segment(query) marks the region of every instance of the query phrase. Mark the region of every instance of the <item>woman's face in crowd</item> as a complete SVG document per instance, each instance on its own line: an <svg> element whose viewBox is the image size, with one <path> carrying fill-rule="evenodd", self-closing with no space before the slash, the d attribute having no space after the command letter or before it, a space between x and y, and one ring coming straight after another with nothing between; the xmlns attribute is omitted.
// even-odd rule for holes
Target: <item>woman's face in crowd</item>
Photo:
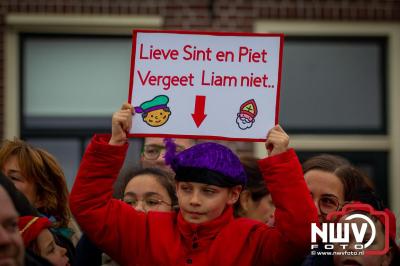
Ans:
<svg viewBox="0 0 400 266"><path fill-rule="evenodd" d="M46 229L39 234L36 241L37 241L38 248L40 252L40 256L48 260L52 265L57 266L65 266L69 265L69 260L67 256L66 255L66 249L57 245L54 240L54 238L50 231Z"/></svg>
<svg viewBox="0 0 400 266"><path fill-rule="evenodd" d="M340 179L335 174L327 172L320 170L311 170L305 173L305 180L310 191L314 202L317 208L320 222L324 222L326 217L325 215L330 212L336 211L336 203L340 207L343 205L345 196L344 195L344 188L342 183ZM320 206L325 208L325 214L321 212Z"/></svg>
<svg viewBox="0 0 400 266"><path fill-rule="evenodd" d="M242 205L243 213L244 211L244 216L251 219L258 220L258 221L272 225L274 224L274 218L275 206L272 201L271 195L269 194L263 197L258 201L254 201L252 200L250 194L247 199L246 205L244 208Z"/></svg>
<svg viewBox="0 0 400 266"><path fill-rule="evenodd" d="M170 198L166 188L161 185L155 176L146 174L136 176L129 181L125 189L124 194L124 201L129 204L134 208L139 211L145 212L150 211L158 211L167 212L172 210L171 202L171 198Z"/></svg>
<svg viewBox="0 0 400 266"><path fill-rule="evenodd" d="M389 250L386 254L382 255L335 255L333 258L335 266L346 266L350 265L361 266L389 266L392 258ZM366 250L383 250L385 246L385 238L383 226L379 220L374 221L376 232L376 236L374 240L370 246L365 249ZM344 248L339 245L335 245L334 251L339 252L351 252L355 253L363 250L355 249L354 245L357 244L352 230L349 230L350 234L349 245ZM358 229L360 229L362 225L366 221L363 219L357 218L350 221L357 224ZM366 230L365 239L362 243L366 243L370 239L371 233L371 228L369 225ZM338 222L343 222L345 217L344 217Z"/></svg>
<svg viewBox="0 0 400 266"><path fill-rule="evenodd" d="M3 166L3 171L4 175L8 177L14 184L19 191L25 195L25 196L33 206L37 208L41 207L37 199L36 192L36 187L34 183L30 181L28 181L26 177L22 175L17 157L14 155L9 157L6 161Z"/></svg>
<svg viewBox="0 0 400 266"><path fill-rule="evenodd" d="M235 203L239 197L241 186L237 186L232 188L226 188L195 182L177 182L176 188L180 210L184 219L188 222L196 224L207 222L213 220L221 215L227 205L231 205Z"/></svg>

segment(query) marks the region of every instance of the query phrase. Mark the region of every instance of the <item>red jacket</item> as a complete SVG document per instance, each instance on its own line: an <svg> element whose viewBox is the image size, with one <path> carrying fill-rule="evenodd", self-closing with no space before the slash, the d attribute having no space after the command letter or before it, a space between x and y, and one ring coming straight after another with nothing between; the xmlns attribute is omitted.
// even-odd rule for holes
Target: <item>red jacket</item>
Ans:
<svg viewBox="0 0 400 266"><path fill-rule="evenodd" d="M71 209L80 226L96 245L101 248L121 265L223 265L291 265L308 253L310 246L311 222L317 222L317 212L303 178L302 170L295 153L292 149L279 155L260 160L259 165L276 206L275 217L276 226L272 227L246 218L234 219L231 207L227 207L221 216L212 221L201 224L192 224L185 221L180 213L151 212L147 214L135 211L131 206L112 198L112 186L122 166L128 145L120 146L108 145L109 136L95 135L85 153L70 198Z"/></svg>

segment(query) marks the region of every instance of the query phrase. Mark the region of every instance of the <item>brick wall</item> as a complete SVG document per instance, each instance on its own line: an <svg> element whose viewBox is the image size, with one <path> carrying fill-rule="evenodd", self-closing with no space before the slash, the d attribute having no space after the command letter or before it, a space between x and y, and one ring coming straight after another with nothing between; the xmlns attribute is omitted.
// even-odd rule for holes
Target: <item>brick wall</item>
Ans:
<svg viewBox="0 0 400 266"><path fill-rule="evenodd" d="M108 14L117 15L142 14L159 15L164 17L164 29L185 29L227 31L252 31L253 22L257 19L289 19L315 21L327 20L336 21L400 21L400 0L391 1L381 0L249 0L189 0L183 1L171 0L42 0L0 0L0 123L3 124L4 61L4 41L3 36L5 24L4 19L7 13L40 13L73 14ZM0 127L0 138L3 134L3 127Z"/></svg>

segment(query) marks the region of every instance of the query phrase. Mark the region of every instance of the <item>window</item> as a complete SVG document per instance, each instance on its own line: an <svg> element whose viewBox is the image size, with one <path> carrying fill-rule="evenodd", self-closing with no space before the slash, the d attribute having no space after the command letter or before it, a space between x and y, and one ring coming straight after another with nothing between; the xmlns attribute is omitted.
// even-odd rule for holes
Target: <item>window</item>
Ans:
<svg viewBox="0 0 400 266"><path fill-rule="evenodd" d="M62 132L77 132L82 131L82 135L101 130L109 131L110 116L128 97L131 41L130 37L98 36L58 35L23 34L21 38L22 94L22 133L26 136L37 132L41 134L54 134L58 135Z"/></svg>
<svg viewBox="0 0 400 266"><path fill-rule="evenodd" d="M330 134L334 133L359 134L386 133L386 38L380 37L333 37L329 36L319 37L297 37L287 36L285 40L283 56L283 63L280 119L284 127L291 133L316 133Z"/></svg>

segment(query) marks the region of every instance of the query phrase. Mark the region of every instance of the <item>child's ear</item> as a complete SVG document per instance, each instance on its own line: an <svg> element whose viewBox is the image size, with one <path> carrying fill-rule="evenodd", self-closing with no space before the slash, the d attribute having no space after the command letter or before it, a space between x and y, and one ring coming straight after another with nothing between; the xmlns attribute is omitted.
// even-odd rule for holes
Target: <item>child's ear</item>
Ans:
<svg viewBox="0 0 400 266"><path fill-rule="evenodd" d="M231 188L230 189L229 198L227 203L231 205L232 205L239 199L240 193L242 190L242 186L240 185L238 185Z"/></svg>
<svg viewBox="0 0 400 266"><path fill-rule="evenodd" d="M247 190L243 190L240 194L239 200L240 202L240 208L243 212L247 212L249 209L249 204L250 192Z"/></svg>

